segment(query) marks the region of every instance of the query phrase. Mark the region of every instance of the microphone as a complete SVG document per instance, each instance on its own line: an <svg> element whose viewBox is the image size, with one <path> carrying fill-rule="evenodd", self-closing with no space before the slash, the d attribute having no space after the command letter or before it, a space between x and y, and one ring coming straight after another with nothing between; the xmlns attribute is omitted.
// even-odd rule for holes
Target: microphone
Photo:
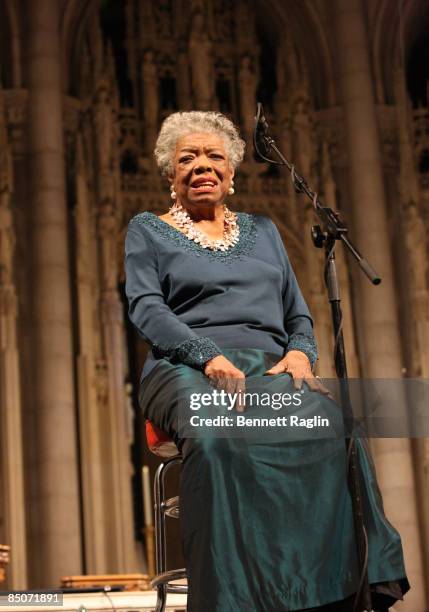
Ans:
<svg viewBox="0 0 429 612"><path fill-rule="evenodd" d="M255 119L255 125L253 134L254 154L255 161L259 163L265 163L270 152L270 149L268 131L269 127L264 115L262 103L257 102L257 109Z"/></svg>

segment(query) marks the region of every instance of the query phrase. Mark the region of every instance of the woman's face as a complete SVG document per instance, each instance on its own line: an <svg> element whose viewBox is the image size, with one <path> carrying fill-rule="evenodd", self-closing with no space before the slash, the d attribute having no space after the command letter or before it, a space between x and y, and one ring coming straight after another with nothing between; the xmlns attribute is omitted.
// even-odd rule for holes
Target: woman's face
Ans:
<svg viewBox="0 0 429 612"><path fill-rule="evenodd" d="M223 202L228 192L234 173L230 166L223 139L216 134L196 132L185 136L178 140L173 162L174 166L174 175L171 181L177 194L178 199L182 205L194 207L200 205L216 205Z"/></svg>

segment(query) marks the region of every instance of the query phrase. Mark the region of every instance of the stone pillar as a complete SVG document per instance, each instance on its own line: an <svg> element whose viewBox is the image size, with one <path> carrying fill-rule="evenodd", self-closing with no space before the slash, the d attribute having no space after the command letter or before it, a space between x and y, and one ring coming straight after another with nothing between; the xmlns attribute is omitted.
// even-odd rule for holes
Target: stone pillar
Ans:
<svg viewBox="0 0 429 612"><path fill-rule="evenodd" d="M33 315L33 366L28 375L34 378L35 464L31 466L34 489L31 512L36 515L30 535L34 560L32 582L39 587L57 586L62 575L82 573L82 561L74 388L73 383L72 330L70 294L70 279L65 192L61 70L61 50L59 36L59 3L55 0L27 0L25 6L26 28L26 59L28 87L28 157L31 183L29 208L32 216L31 248Z"/></svg>
<svg viewBox="0 0 429 612"><path fill-rule="evenodd" d="M138 72L137 49L136 28L134 13L134 0L126 0L124 9L126 29L125 46L127 54L128 72L132 87L134 107L139 109L141 104L140 97L140 93L138 85Z"/></svg>
<svg viewBox="0 0 429 612"><path fill-rule="evenodd" d="M354 211L354 234L357 245L369 258L383 279L383 283L375 288L359 273L358 301L360 334L362 341L360 352L363 376L375 378L401 379L401 353L392 261L390 250L385 196L383 182L380 145L377 125L363 9L360 0L335 0L335 27L339 83L341 93L348 150L349 177ZM426 610L423 580L422 553L419 535L416 496L410 441L406 439L373 439L373 447L387 516L401 533L403 542L408 576L413 587L406 599L406 603L399 605L398 610L420 612Z"/></svg>
<svg viewBox="0 0 429 612"><path fill-rule="evenodd" d="M145 151L149 158L151 157L156 141L160 102L159 99L159 85L158 68L155 61L153 50L147 50L144 54L142 61L141 73L143 89L142 96L144 110L145 132Z"/></svg>
<svg viewBox="0 0 429 612"><path fill-rule="evenodd" d="M353 324L353 316L350 284L345 248L342 243L338 243L336 247L335 256L340 290L341 306L343 317L343 331L347 361L347 370L349 378L355 378L359 377L359 364L357 355L355 334ZM320 183L321 187L323 204L335 210L338 210L337 201L337 191L332 168L328 144L325 140L322 146L322 157Z"/></svg>
<svg viewBox="0 0 429 612"><path fill-rule="evenodd" d="M190 80L189 77L189 59L186 50L181 49L178 54L177 65L177 77L176 82L178 102L180 110L185 111L192 109Z"/></svg>
<svg viewBox="0 0 429 612"><path fill-rule="evenodd" d="M27 572L24 485L22 441L23 437L21 415L21 407L17 328L17 316L18 304L15 285L14 270L16 237L11 206L11 194L13 182L11 156L4 120L3 93L0 89L0 490L2 494L0 500L0 540L11 547L12 552L10 568L8 572L7 584L11 589L27 588Z"/></svg>
<svg viewBox="0 0 429 612"><path fill-rule="evenodd" d="M75 216L77 299L79 338L77 361L77 390L79 401L79 418L80 458L82 481L82 512L84 525L86 569L88 573L101 574L108 572L107 554L106 550L108 541L106 523L106 508L103 502L103 471L105 467L105 457L102 451L102 440L103 432L100 426L101 413L97 395L96 348L96 331L93 320L97 291L97 268L96 245L92 223L92 215L87 173L87 164L84 153L83 139L80 133L77 138L76 153L76 197Z"/></svg>
<svg viewBox="0 0 429 612"><path fill-rule="evenodd" d="M335 370L333 356L333 342L332 319L323 275L324 265L324 251L320 249L315 249L311 235L311 227L317 223L317 217L315 216L312 204L305 202L304 214L305 224L304 223L305 230L303 239L305 247L306 259L306 275L309 282L309 306L314 322L314 331L318 347L317 373L324 378L335 378Z"/></svg>
<svg viewBox="0 0 429 612"><path fill-rule="evenodd" d="M106 403L104 407L106 439L104 456L109 466L109 490L111 494L109 508L109 545L113 560L113 571L122 572L134 572L141 568L137 544L134 538L132 520L133 515L130 483L133 475L130 454L131 434L128 421L124 375L125 364L123 328L123 308L117 288L118 270L117 246L118 226L118 217L112 203L106 202L99 207L99 217L98 230L100 243L102 279L101 301L102 331L106 365L107 382L106 389Z"/></svg>
<svg viewBox="0 0 429 612"><path fill-rule="evenodd" d="M12 554L11 558L12 562L8 571L8 586L15 589L23 589L27 587L27 567L24 486L22 444L21 411L18 351L16 340L17 301L14 286L5 287L0 285L0 429L1 451L0 459L2 471L1 480L3 485L2 494L2 506L4 514L4 532L7 544L11 547Z"/></svg>

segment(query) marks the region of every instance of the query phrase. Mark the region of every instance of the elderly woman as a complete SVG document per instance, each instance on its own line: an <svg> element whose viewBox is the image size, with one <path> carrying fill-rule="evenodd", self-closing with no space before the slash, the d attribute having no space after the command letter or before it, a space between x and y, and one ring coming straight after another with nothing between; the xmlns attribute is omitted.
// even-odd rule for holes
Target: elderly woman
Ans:
<svg viewBox="0 0 429 612"><path fill-rule="evenodd" d="M234 173L243 156L244 144L232 122L218 112L175 112L164 121L154 152L161 172L168 177L173 203L166 214L139 213L130 221L126 241L126 290L131 320L151 348L142 372L140 402L145 416L172 436L183 455L180 493L182 541L189 582L188 610L194 612L273 612L305 610L350 610L360 580L355 551L352 509L347 487L344 439L309 440L236 438L185 435L179 421L189 406L189 394L207 384L235 392L256 381L266 381L271 390L284 391L307 385L307 394L318 398L321 406L335 405L312 371L318 356L311 319L276 226L267 216L230 211L225 200L234 193ZM369 544L369 576L375 609L385 610L408 590L399 535L386 520L371 461L362 442L358 447L363 476L363 493ZM243 402L237 399L236 410L244 410Z"/></svg>

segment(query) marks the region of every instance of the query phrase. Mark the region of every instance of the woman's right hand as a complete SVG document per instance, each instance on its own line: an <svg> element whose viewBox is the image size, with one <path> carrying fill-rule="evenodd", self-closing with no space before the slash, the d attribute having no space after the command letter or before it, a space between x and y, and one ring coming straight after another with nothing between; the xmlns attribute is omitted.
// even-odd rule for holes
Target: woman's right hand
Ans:
<svg viewBox="0 0 429 612"><path fill-rule="evenodd" d="M229 393L235 393L239 394L235 404L237 412L243 412L245 408L244 399L240 399L240 393L238 392L244 393L245 389L245 374L226 358L222 355L219 355L206 362L204 369L204 374L213 381L218 389L222 389Z"/></svg>

